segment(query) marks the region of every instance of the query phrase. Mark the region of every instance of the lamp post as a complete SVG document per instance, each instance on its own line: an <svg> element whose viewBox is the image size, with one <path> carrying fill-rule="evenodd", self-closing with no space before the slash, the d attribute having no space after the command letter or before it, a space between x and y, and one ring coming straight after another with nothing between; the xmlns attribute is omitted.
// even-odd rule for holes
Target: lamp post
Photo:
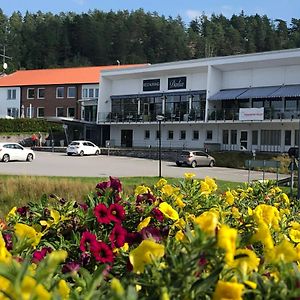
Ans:
<svg viewBox="0 0 300 300"><path fill-rule="evenodd" d="M158 127L159 143L158 151L159 161L159 178L163 177L161 175L161 123L164 119L164 116L160 115L158 115L157 114L156 119L158 122Z"/></svg>

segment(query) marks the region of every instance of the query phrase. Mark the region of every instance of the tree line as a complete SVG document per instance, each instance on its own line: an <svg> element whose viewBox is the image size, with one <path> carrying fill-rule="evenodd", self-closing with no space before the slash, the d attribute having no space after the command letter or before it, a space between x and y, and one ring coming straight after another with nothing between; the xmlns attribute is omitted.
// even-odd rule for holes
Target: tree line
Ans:
<svg viewBox="0 0 300 300"><path fill-rule="evenodd" d="M238 15L232 15L229 19L222 14L207 16L203 14L193 20L186 25L180 16L176 18L161 16L154 12L146 12L141 9L134 11L125 10L114 12L106 12L95 10L85 13L77 14L72 12L56 14L39 12L35 13L26 12L23 16L20 12L15 12L10 16L6 16L0 8L0 51L5 46L6 54L13 59L7 61L9 66L7 70L8 73L19 69L32 69L116 64L118 60L121 64L144 63L157 63L198 58L258 52L300 47L300 19L293 18L290 24L280 19L272 20L265 15L246 15L242 12Z"/></svg>

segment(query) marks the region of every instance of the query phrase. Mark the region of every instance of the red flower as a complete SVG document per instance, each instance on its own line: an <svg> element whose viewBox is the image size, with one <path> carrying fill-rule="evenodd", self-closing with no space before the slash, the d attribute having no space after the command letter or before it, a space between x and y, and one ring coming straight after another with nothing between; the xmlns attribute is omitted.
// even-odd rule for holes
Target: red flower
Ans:
<svg viewBox="0 0 300 300"><path fill-rule="evenodd" d="M153 208L151 212L154 217L157 221L162 222L164 220L164 216L162 212L157 208L155 208L157 207Z"/></svg>
<svg viewBox="0 0 300 300"><path fill-rule="evenodd" d="M157 242L159 242L162 238L162 234L161 234L159 229L155 227L149 226L147 227L146 227L141 230L141 234L143 239L152 239Z"/></svg>
<svg viewBox="0 0 300 300"><path fill-rule="evenodd" d="M36 264L42 260L44 259L44 257L48 254L46 253L51 253L52 251L53 250L49 247L45 247L40 250L37 250L33 253L32 262Z"/></svg>
<svg viewBox="0 0 300 300"><path fill-rule="evenodd" d="M96 237L95 235L90 232L86 231L87 232L83 232L80 242L80 249L82 252L86 252L88 249L88 247L91 248L91 244L97 242Z"/></svg>
<svg viewBox="0 0 300 300"><path fill-rule="evenodd" d="M127 232L125 228L123 228L120 224L116 224L113 229L109 237L112 247L113 248L119 248L123 246L124 246L126 239Z"/></svg>
<svg viewBox="0 0 300 300"><path fill-rule="evenodd" d="M97 241L92 244L91 245L91 252L94 256L96 260L97 261L101 263L112 263L113 261L113 253L111 249L106 243Z"/></svg>
<svg viewBox="0 0 300 300"><path fill-rule="evenodd" d="M115 203L113 205L112 203L108 209L110 217L110 220L117 223L121 223L125 218L125 211L122 205Z"/></svg>
<svg viewBox="0 0 300 300"><path fill-rule="evenodd" d="M110 177L110 187L114 190L118 192L121 192L122 190L122 185L119 179L115 177L111 177L110 175L109 179Z"/></svg>
<svg viewBox="0 0 300 300"><path fill-rule="evenodd" d="M105 204L101 203L99 203L94 209L94 213L96 217L98 222L104 224L109 224L111 220L110 215L108 209Z"/></svg>

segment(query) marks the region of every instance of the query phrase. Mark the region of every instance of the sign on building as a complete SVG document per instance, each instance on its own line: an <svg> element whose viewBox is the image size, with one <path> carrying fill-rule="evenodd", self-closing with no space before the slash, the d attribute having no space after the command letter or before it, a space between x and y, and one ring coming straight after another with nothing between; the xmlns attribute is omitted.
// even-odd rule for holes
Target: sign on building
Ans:
<svg viewBox="0 0 300 300"><path fill-rule="evenodd" d="M143 80L143 91L159 91L160 89L160 79L150 79L146 80Z"/></svg>
<svg viewBox="0 0 300 300"><path fill-rule="evenodd" d="M244 121L260 121L264 120L264 109L263 107L261 108L240 108L239 111L239 120Z"/></svg>
<svg viewBox="0 0 300 300"><path fill-rule="evenodd" d="M172 78L168 78L168 90L182 89L186 89L186 81L187 81L186 77L176 77Z"/></svg>

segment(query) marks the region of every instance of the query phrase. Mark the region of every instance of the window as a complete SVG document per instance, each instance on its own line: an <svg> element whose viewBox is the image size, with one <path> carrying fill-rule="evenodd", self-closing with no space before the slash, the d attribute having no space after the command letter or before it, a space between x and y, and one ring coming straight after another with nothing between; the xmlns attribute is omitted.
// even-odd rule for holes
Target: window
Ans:
<svg viewBox="0 0 300 300"><path fill-rule="evenodd" d="M186 131L185 130L181 130L180 133L180 140L185 140L186 138Z"/></svg>
<svg viewBox="0 0 300 300"><path fill-rule="evenodd" d="M232 145L236 145L237 143L237 130L231 130L231 143Z"/></svg>
<svg viewBox="0 0 300 300"><path fill-rule="evenodd" d="M212 130L207 130L206 133L206 140L212 140L213 134Z"/></svg>
<svg viewBox="0 0 300 300"><path fill-rule="evenodd" d="M67 110L67 117L74 118L75 116L75 108L73 107L68 107Z"/></svg>
<svg viewBox="0 0 300 300"><path fill-rule="evenodd" d="M82 98L88 98L88 89L84 88L82 91Z"/></svg>
<svg viewBox="0 0 300 300"><path fill-rule="evenodd" d="M45 97L45 88L38 88L38 99L44 99Z"/></svg>
<svg viewBox="0 0 300 300"><path fill-rule="evenodd" d="M144 137L144 139L149 139L150 137L150 131L149 130L145 130Z"/></svg>
<svg viewBox="0 0 300 300"><path fill-rule="evenodd" d="M99 88L96 88L95 91L95 98L98 98L99 94Z"/></svg>
<svg viewBox="0 0 300 300"><path fill-rule="evenodd" d="M256 130L252 131L252 145L258 145L258 132L259 131Z"/></svg>
<svg viewBox="0 0 300 300"><path fill-rule="evenodd" d="M285 146L290 146L291 144L291 130L286 130L285 133Z"/></svg>
<svg viewBox="0 0 300 300"><path fill-rule="evenodd" d="M160 137L160 133L157 129L156 134L156 139L159 139Z"/></svg>
<svg viewBox="0 0 300 300"><path fill-rule="evenodd" d="M33 118L34 117L34 113L35 111L34 107L31 107L31 110L30 107L27 107L26 110L26 117L29 118Z"/></svg>
<svg viewBox="0 0 300 300"><path fill-rule="evenodd" d="M169 132L168 130L168 138L169 140L173 140L174 132L170 130Z"/></svg>
<svg viewBox="0 0 300 300"><path fill-rule="evenodd" d="M56 107L56 117L63 117L64 115L64 111L63 107Z"/></svg>
<svg viewBox="0 0 300 300"><path fill-rule="evenodd" d="M199 131L195 130L193 132L193 140L199 140Z"/></svg>
<svg viewBox="0 0 300 300"><path fill-rule="evenodd" d="M223 140L223 144L227 145L229 142L229 130L223 130L223 136L222 134Z"/></svg>
<svg viewBox="0 0 300 300"><path fill-rule="evenodd" d="M76 88L74 87L68 87L67 93L67 97L70 98L75 98L76 96Z"/></svg>
<svg viewBox="0 0 300 300"><path fill-rule="evenodd" d="M45 115L44 107L38 107L37 110L37 117L40 118L44 117Z"/></svg>
<svg viewBox="0 0 300 300"><path fill-rule="evenodd" d="M261 145L280 145L281 143L281 138L280 140L281 134L280 136L281 132L280 130L262 130L261 133Z"/></svg>
<svg viewBox="0 0 300 300"><path fill-rule="evenodd" d="M19 117L19 112L18 108L7 108L7 115L11 117L15 118Z"/></svg>
<svg viewBox="0 0 300 300"><path fill-rule="evenodd" d="M90 98L94 98L94 89L88 89L88 97Z"/></svg>
<svg viewBox="0 0 300 300"><path fill-rule="evenodd" d="M64 98L64 87L57 87L56 90L56 98Z"/></svg>
<svg viewBox="0 0 300 300"><path fill-rule="evenodd" d="M16 89L8 89L7 92L7 100L15 100L16 98Z"/></svg>
<svg viewBox="0 0 300 300"><path fill-rule="evenodd" d="M33 88L28 88L27 91L27 99L34 99L35 95L35 89Z"/></svg>

